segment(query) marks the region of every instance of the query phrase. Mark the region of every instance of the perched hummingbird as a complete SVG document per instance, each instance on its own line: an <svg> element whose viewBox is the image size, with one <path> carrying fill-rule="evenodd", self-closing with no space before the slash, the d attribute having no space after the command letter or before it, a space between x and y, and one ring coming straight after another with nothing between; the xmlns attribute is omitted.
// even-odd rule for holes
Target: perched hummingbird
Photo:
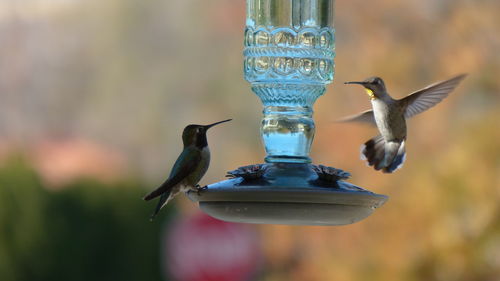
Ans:
<svg viewBox="0 0 500 281"><path fill-rule="evenodd" d="M174 165L167 180L159 187L144 197L143 199L148 201L161 195L159 202L154 213L151 217L151 221L155 217L162 207L166 205L175 195L181 191L186 192L190 190L194 190L199 192L202 188L197 184L204 175L209 167L210 155L206 134L208 129L218 124L233 120L229 119L208 125L189 125L184 128L182 137L184 148Z"/></svg>
<svg viewBox="0 0 500 281"><path fill-rule="evenodd" d="M345 82L345 84L359 84L363 86L371 100L372 110L368 110L356 115L350 116L340 120L342 122L359 122L366 123L377 126L380 134L367 141L361 148L362 155L361 156L362 160L367 160L369 166L374 166L375 170L381 170L385 173L391 173L402 166L405 159L405 144L407 135L406 120L434 106L448 96L451 91L465 78L466 74L461 74L448 80L432 84L401 99L394 99L388 94L384 83L382 79L378 77L372 77L360 82Z"/></svg>

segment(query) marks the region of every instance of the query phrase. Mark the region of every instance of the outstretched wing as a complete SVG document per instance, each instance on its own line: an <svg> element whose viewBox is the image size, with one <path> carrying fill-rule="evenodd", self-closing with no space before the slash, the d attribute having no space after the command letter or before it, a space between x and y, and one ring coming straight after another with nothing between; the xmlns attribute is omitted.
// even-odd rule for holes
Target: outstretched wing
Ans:
<svg viewBox="0 0 500 281"><path fill-rule="evenodd" d="M355 122L364 123L375 126L376 124L373 112L373 110L367 110L363 112L355 115L348 116L344 118L337 120L337 122Z"/></svg>
<svg viewBox="0 0 500 281"><path fill-rule="evenodd" d="M450 92L465 78L467 74L462 74L451 78L451 79L433 84L415 92L400 100L399 101L403 106L405 118L407 119L424 111L434 106L440 102L449 95Z"/></svg>
<svg viewBox="0 0 500 281"><path fill-rule="evenodd" d="M201 159L201 154L193 149L185 148L179 157L173 167L169 177L162 185L155 190L150 193L143 198L144 200L148 201L155 198L160 195L166 192L173 187L181 182L185 178L194 170Z"/></svg>

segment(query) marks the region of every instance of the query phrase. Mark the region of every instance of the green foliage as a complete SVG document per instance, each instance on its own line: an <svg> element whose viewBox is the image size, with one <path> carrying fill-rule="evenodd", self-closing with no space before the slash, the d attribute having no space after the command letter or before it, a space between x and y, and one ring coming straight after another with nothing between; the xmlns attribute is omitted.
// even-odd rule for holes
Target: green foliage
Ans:
<svg viewBox="0 0 500 281"><path fill-rule="evenodd" d="M159 222L149 223L150 208L141 199L143 192L137 184L127 183L110 186L87 180L81 180L59 191L47 191L36 174L19 158L0 168L0 280L22 281L45 280L160 280L160 270L158 261L159 243Z"/></svg>

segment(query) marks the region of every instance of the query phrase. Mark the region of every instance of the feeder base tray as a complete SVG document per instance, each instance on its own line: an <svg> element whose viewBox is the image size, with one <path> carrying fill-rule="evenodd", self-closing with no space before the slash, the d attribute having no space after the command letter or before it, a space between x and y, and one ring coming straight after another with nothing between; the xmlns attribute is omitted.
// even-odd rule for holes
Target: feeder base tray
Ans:
<svg viewBox="0 0 500 281"><path fill-rule="evenodd" d="M321 180L311 164L301 164L281 163L269 165L259 178L247 179L238 177L212 184L198 194L197 192L188 192L189 198L193 201L198 202L201 209L209 215L225 221L245 223L274 224L301 225L342 225L351 224L366 218L387 201L387 196L374 193L341 180L326 182Z"/></svg>

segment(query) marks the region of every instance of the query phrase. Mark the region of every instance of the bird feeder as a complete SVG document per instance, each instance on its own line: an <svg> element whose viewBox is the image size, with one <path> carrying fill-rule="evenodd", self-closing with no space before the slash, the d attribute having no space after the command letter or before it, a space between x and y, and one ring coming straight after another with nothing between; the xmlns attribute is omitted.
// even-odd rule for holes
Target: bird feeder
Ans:
<svg viewBox="0 0 500 281"><path fill-rule="evenodd" d="M342 225L354 223L367 217L387 200L387 196L374 193L344 181L351 175L341 170L321 165L313 165L309 154L315 131L313 116L313 103L326 91L326 85L332 82L334 73L335 37L333 24L334 14L334 0L246 0L246 26L244 34L244 74L253 91L261 100L264 107L260 132L266 151L265 164L248 165L227 173L230 179L209 185L203 192L188 192L190 199L196 202L205 213L222 220L233 222L303 225Z"/></svg>

